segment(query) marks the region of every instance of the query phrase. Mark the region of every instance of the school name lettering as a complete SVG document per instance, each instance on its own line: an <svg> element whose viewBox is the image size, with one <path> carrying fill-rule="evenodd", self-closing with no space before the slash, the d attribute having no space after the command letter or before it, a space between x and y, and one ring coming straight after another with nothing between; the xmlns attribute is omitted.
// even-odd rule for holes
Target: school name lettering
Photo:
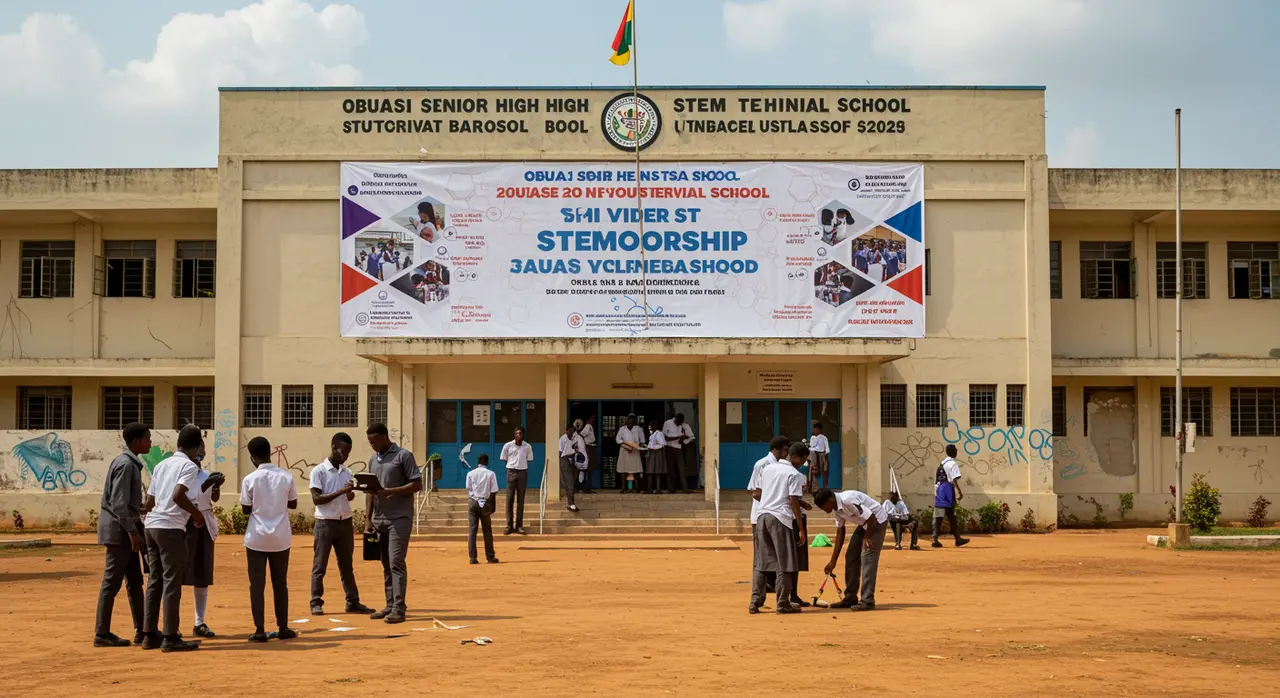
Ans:
<svg viewBox="0 0 1280 698"><path fill-rule="evenodd" d="M599 111L603 98L575 97L352 97L341 100L343 134L466 134L486 136L522 135L579 136L600 132ZM659 106L674 133L682 135L786 135L904 134L913 111L908 97L794 95L777 97L677 97Z"/></svg>

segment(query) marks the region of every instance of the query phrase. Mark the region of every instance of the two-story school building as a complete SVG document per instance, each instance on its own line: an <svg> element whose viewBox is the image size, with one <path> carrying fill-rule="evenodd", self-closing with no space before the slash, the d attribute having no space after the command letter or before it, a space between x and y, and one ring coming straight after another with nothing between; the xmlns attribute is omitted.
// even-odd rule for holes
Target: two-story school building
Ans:
<svg viewBox="0 0 1280 698"><path fill-rule="evenodd" d="M1135 495L1129 518L1162 520L1173 484L1174 198L1172 170L1057 170L1046 158L1042 88L652 88L635 101L624 88L492 88L228 89L221 92L218 167L206 169L0 171L0 278L6 301L0 342L0 512L20 511L29 523L88 516L125 422L154 424L157 460L187 422L206 428L211 459L234 486L251 468L243 446L263 434L299 476L326 456L332 432L356 435L358 468L364 427L383 421L420 462L439 454L438 488L459 488L476 455L495 457L518 425L536 450L530 482L557 498L556 442L570 420L596 416L598 487L618 487L616 430L628 413L649 424L682 412L693 428L702 488L740 489L772 436L806 437L817 420L831 442L832 484L884 495L895 480L912 506L929 505L935 468L947 444L956 444L973 506L995 498L1048 524L1064 516L1119 518L1120 494ZM1280 497L1280 174L1272 171L1184 171L1185 414L1198 428L1185 476L1202 472L1223 492L1225 516L1240 518L1257 496ZM672 218L695 209L708 218L667 239ZM645 300L618 310L613 285L632 284ZM878 208L877 190L908 199ZM728 250L739 232L749 254ZM641 142L639 184L634 174L636 140Z"/></svg>

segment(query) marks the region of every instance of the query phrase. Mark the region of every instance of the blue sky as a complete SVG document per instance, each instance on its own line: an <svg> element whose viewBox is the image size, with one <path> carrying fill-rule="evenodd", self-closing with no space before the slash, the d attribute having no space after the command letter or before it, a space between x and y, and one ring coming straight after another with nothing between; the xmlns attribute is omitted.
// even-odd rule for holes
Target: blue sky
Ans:
<svg viewBox="0 0 1280 698"><path fill-rule="evenodd" d="M1280 106L1273 28L1280 26L1280 2L1269 0L849 0L638 0L637 17L642 84L736 85L757 84L1031 84L1047 86L1047 146L1052 166L1171 167L1173 108L1184 109L1184 164L1189 167L1280 167L1280 140L1271 124ZM0 167L214 166L216 149L216 86L230 84L515 85L628 84L631 72L605 61L626 0L422 0L415 2L268 0L6 0L0 9L0 127Z"/></svg>

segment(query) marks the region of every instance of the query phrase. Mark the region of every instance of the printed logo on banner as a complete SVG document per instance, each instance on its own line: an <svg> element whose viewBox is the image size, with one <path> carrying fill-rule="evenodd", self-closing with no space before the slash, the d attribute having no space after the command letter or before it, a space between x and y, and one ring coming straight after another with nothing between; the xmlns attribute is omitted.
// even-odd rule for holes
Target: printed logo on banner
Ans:
<svg viewBox="0 0 1280 698"><path fill-rule="evenodd" d="M645 95L622 94L614 98L606 105L601 118L602 131L611 144L623 151L635 151L638 145L640 150L644 150L655 141L661 130L661 115L655 103Z"/></svg>

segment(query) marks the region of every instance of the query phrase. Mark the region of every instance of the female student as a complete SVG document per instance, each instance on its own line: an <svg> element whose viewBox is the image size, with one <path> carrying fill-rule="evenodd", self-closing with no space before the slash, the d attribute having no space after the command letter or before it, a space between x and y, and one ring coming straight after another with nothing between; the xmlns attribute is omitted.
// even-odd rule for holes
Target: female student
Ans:
<svg viewBox="0 0 1280 698"><path fill-rule="evenodd" d="M419 203L417 207L418 217L410 220L410 224L423 240L429 243L434 242L436 236L438 232L433 204L425 201Z"/></svg>
<svg viewBox="0 0 1280 698"><path fill-rule="evenodd" d="M646 443L645 433L636 423L636 418L635 414L629 414L625 420L625 425L616 432L616 443L620 446L616 469L619 476L620 489L625 493L629 490L628 484L636 479L643 471L640 452ZM632 487L638 487L640 482L636 482ZM632 488L630 491L639 491Z"/></svg>
<svg viewBox="0 0 1280 698"><path fill-rule="evenodd" d="M661 480L669 478L665 452L667 441L662 429L658 427L657 421L648 423L649 433L645 470L648 489L655 494L661 489Z"/></svg>
<svg viewBox="0 0 1280 698"><path fill-rule="evenodd" d="M197 474L195 496L191 498L201 513L204 525L197 528L192 521L188 521L186 529L188 555L183 585L193 587L195 614L193 635L203 638L213 638L216 634L208 628L205 620L208 598L208 587L213 584L214 546L218 532L218 524L212 505L220 500L220 485L226 480L222 474L201 468ZM195 461L200 467L205 455L205 447L201 445Z"/></svg>

